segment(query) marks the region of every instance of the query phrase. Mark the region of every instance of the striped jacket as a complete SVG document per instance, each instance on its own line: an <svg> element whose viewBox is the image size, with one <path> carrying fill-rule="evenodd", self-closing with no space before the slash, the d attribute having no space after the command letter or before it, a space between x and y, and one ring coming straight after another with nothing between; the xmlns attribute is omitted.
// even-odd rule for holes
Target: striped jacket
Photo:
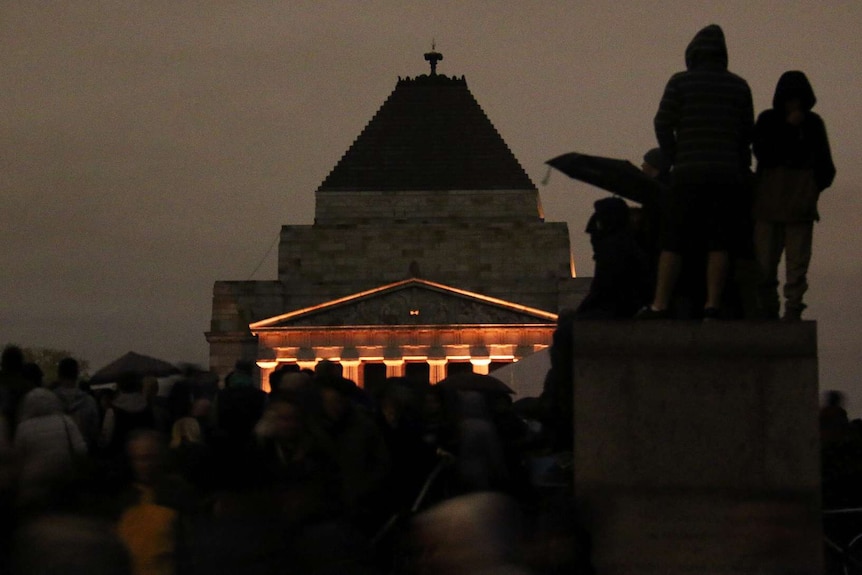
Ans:
<svg viewBox="0 0 862 575"><path fill-rule="evenodd" d="M728 57L723 31L718 25L710 25L699 31L688 46L685 55L687 70L673 75L667 83L654 123L657 138L663 153L671 160L675 179L702 180L718 176L735 175L750 168L751 160L750 146L752 138L754 119L752 95L747 81L727 70Z"/></svg>

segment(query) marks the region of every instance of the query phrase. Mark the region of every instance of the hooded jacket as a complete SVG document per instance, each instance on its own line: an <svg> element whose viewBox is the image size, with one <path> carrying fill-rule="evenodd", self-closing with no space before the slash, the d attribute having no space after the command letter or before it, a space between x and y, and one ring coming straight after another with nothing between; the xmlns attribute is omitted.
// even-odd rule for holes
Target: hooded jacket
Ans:
<svg viewBox="0 0 862 575"><path fill-rule="evenodd" d="M91 395L76 387L68 387L61 384L54 388L54 392L60 399L66 412L75 422L84 438L90 446L95 445L100 429L101 421L98 406L95 400Z"/></svg>
<svg viewBox="0 0 862 575"><path fill-rule="evenodd" d="M24 397L19 408L19 421L14 440L14 449L20 459L19 476L19 493L22 501L28 504L42 500L50 494L58 482L69 476L71 472L74 458L86 454L87 450L86 444L75 423L70 417L64 414L61 401L53 392L43 388L35 388Z"/></svg>
<svg viewBox="0 0 862 575"><path fill-rule="evenodd" d="M758 118L755 128L753 151L757 159L757 170L760 175L767 169L781 167L803 170L812 170L818 191L828 188L833 182L836 172L832 158L824 121L812 109L817 102L812 86L802 71L788 71L781 75L775 90L772 108L761 113ZM785 106L789 100L798 99L804 111L803 122L795 126L787 122Z"/></svg>
<svg viewBox="0 0 862 575"><path fill-rule="evenodd" d="M674 178L702 180L720 176L735 176L749 169L751 161L750 146L754 122L753 100L747 81L727 70L728 58L724 34L719 26L714 24L699 30L685 51L686 71L674 74L667 83L654 123L655 131L661 150L673 165Z"/></svg>

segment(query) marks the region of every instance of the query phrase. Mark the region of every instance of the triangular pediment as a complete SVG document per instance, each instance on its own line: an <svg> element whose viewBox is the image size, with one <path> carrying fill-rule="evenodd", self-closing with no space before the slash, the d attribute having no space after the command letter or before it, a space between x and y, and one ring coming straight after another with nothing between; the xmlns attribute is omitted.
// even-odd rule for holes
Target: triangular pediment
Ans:
<svg viewBox="0 0 862 575"><path fill-rule="evenodd" d="M418 278L412 278L355 294L253 323L249 326L252 331L294 327L331 326L409 325L498 325L547 324L556 322L556 314Z"/></svg>

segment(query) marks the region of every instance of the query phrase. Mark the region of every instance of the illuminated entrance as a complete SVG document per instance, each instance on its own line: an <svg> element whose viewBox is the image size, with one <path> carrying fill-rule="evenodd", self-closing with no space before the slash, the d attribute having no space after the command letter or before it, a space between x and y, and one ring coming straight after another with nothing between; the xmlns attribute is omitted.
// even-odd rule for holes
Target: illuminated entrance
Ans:
<svg viewBox="0 0 862 575"><path fill-rule="evenodd" d="M417 278L412 278L250 324L249 328L258 339L257 365L261 368L261 383L266 390L269 373L281 364L292 364L313 369L320 360L339 362L345 376L364 388L367 379L403 376L426 379L434 385L450 373L469 370L480 373L488 373L490 366L512 362L550 346L557 318L555 314Z"/></svg>

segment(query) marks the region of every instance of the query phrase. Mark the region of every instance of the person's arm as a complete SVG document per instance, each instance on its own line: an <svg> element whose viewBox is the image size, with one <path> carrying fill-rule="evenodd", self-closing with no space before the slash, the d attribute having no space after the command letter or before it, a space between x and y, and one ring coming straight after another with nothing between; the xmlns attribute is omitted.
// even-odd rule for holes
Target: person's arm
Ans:
<svg viewBox="0 0 862 575"><path fill-rule="evenodd" d="M824 122L819 116L815 116L816 120L814 131L814 137L816 138L814 142L814 171L815 181L819 191L822 191L831 186L837 172L832 159L831 150Z"/></svg>
<svg viewBox="0 0 862 575"><path fill-rule="evenodd" d="M671 164L675 164L676 150L676 129L678 125L681 106L677 84L675 75L669 81L666 86L660 102L658 110L654 119L654 127L657 140L662 152Z"/></svg>
<svg viewBox="0 0 862 575"><path fill-rule="evenodd" d="M769 111L763 111L758 117L753 129L752 144L752 150L759 167L763 167L762 165L768 153L767 146L767 135L766 135L769 113Z"/></svg>
<svg viewBox="0 0 862 575"><path fill-rule="evenodd" d="M63 421L69 440L71 451L70 455L85 455L88 450L87 445L80 430L74 420L70 417L66 415L62 415Z"/></svg>
<svg viewBox="0 0 862 575"><path fill-rule="evenodd" d="M755 130L755 121L753 101L752 95L750 89L746 85L746 94L741 113L740 168L744 171L749 171L751 167L751 163L752 146Z"/></svg>

